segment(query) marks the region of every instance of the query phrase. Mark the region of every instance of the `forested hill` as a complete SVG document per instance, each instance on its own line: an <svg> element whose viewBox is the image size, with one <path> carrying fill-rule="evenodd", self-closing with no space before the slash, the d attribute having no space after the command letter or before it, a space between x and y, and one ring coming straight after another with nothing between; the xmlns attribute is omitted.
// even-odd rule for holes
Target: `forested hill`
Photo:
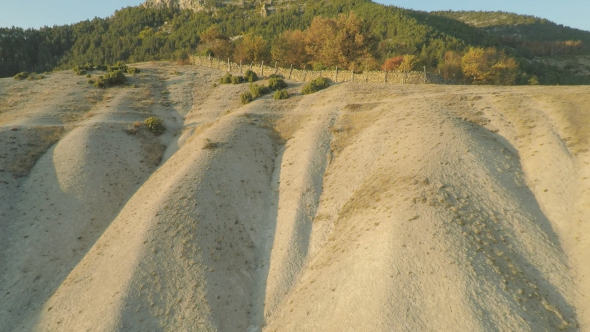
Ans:
<svg viewBox="0 0 590 332"><path fill-rule="evenodd" d="M499 39L503 42L510 45L517 45L521 43L530 45L535 44L578 42L578 49L571 49L580 53L589 53L590 49L590 32L572 28L558 24L545 19L527 15L521 15L499 11L497 12L475 11L442 11L438 12L430 12L429 14L463 22ZM541 55L551 55L551 49L549 47L543 54ZM553 52L559 55L559 51L555 46ZM534 50L532 51L541 52L538 50Z"/></svg>
<svg viewBox="0 0 590 332"><path fill-rule="evenodd" d="M367 0L282 1L261 5L259 1L228 2L211 0L203 2L204 10L193 11L176 8L131 7L120 10L108 18L85 21L71 25L24 30L17 28L0 28L0 77L7 77L23 71L41 72L87 64L111 64L118 61L133 62L156 60L183 60L193 53L208 54L237 61L276 61L281 65L322 69L337 65L358 70L383 68L412 70L426 66L428 70L463 83L528 84L590 84L590 77L551 66L541 57L548 56L589 54L590 32L567 28L533 17L502 13L470 12L444 12L428 13L377 4Z"/></svg>

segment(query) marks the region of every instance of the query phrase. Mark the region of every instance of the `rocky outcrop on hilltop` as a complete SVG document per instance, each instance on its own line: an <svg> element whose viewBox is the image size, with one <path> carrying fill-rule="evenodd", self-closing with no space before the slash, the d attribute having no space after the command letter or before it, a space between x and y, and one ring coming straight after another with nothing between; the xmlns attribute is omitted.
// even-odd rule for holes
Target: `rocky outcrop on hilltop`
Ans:
<svg viewBox="0 0 590 332"><path fill-rule="evenodd" d="M206 10L205 0L147 0L143 5L147 7L160 8L173 8L188 9L196 11Z"/></svg>

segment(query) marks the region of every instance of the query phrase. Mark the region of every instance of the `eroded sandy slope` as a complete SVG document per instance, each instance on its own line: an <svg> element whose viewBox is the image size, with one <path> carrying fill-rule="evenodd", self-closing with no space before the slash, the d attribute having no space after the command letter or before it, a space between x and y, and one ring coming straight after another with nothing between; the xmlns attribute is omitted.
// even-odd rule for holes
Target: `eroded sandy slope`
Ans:
<svg viewBox="0 0 590 332"><path fill-rule="evenodd" d="M587 87L506 87L337 85L314 95L301 96L299 84L290 84L291 98L279 102L267 96L243 107L238 100L246 85L211 86L222 71L166 64L141 64L143 74L131 78L130 86L99 91L86 85L85 79L65 72L34 83L0 79L0 331L148 331L407 331L499 331L590 330L588 196L590 103ZM132 135L128 129L152 114L164 118L168 131L158 138L144 129Z"/></svg>

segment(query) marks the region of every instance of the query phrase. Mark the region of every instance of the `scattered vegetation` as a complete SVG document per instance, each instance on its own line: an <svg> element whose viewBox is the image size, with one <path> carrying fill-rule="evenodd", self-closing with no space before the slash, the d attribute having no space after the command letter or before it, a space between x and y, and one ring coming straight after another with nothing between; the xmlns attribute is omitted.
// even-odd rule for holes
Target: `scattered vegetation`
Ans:
<svg viewBox="0 0 590 332"><path fill-rule="evenodd" d="M261 97L261 96L270 92L270 89L267 87L263 85L253 84L255 83L251 84L250 83L249 89L251 94L254 100L255 99Z"/></svg>
<svg viewBox="0 0 590 332"><path fill-rule="evenodd" d="M275 91L283 89L287 87L287 85L285 81L282 78L278 77L274 76L276 77L270 77L268 85L268 88Z"/></svg>
<svg viewBox="0 0 590 332"><path fill-rule="evenodd" d="M14 79L18 80L22 80L26 79L31 80L39 80L45 78L45 76L37 73L20 72L14 76Z"/></svg>
<svg viewBox="0 0 590 332"><path fill-rule="evenodd" d="M253 95L249 92L245 92L241 94L241 100L242 104L247 104L253 101L254 100Z"/></svg>
<svg viewBox="0 0 590 332"><path fill-rule="evenodd" d="M131 124L127 125L125 129L123 130L129 134L134 135L138 133L142 125L142 123L138 121L136 121Z"/></svg>
<svg viewBox="0 0 590 332"><path fill-rule="evenodd" d="M154 117L153 116L148 118L143 122L148 130L156 135L160 135L164 133L165 129L164 123L163 122L160 118Z"/></svg>
<svg viewBox="0 0 590 332"><path fill-rule="evenodd" d="M221 78L220 77L219 83L224 84L240 84L246 81L246 78L242 76L233 76L229 73L226 74L226 75Z"/></svg>
<svg viewBox="0 0 590 332"><path fill-rule="evenodd" d="M285 99L289 98L289 95L287 91L283 89L275 91L275 92L273 96L274 99L279 100Z"/></svg>
<svg viewBox="0 0 590 332"><path fill-rule="evenodd" d="M245 79L250 83L255 82L258 80L258 77L256 73L251 70L247 70L244 75Z"/></svg>
<svg viewBox="0 0 590 332"><path fill-rule="evenodd" d="M99 76L96 81L93 81L94 86L101 88L106 88L111 86L122 85L126 83L126 78L121 70L116 70L107 73L103 76Z"/></svg>
<svg viewBox="0 0 590 332"><path fill-rule="evenodd" d="M308 94L312 94L328 87L329 87L329 83L328 79L320 77L315 79L309 83L303 86L302 93L302 94L306 95Z"/></svg>
<svg viewBox="0 0 590 332"><path fill-rule="evenodd" d="M203 149L208 149L210 150L219 148L222 145L218 142L215 142L208 138L206 140L205 146L204 144Z"/></svg>

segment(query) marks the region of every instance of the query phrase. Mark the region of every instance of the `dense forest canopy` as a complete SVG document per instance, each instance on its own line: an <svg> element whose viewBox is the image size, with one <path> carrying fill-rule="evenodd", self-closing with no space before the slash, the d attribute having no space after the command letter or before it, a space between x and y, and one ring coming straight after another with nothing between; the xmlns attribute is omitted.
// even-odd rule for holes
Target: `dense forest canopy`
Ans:
<svg viewBox="0 0 590 332"><path fill-rule="evenodd" d="M499 12L441 12L429 13L376 4L368 0L284 1L262 16L260 2L244 1L240 4L208 1L209 10L199 11L148 8L143 6L126 8L105 19L97 18L70 25L38 29L0 28L0 77L7 77L23 71L41 72L87 64L106 65L119 61L134 62L157 60L184 60L193 52L241 61L277 61L280 65L321 69L337 66L358 69L397 69L406 60L402 68L409 69L426 67L430 71L466 83L527 84L535 81L544 84L590 83L589 76L576 76L538 60L539 56L553 55L586 54L590 43L590 32L567 28L538 18ZM491 71L486 73L474 73L473 68ZM474 60L481 65L468 67Z"/></svg>

